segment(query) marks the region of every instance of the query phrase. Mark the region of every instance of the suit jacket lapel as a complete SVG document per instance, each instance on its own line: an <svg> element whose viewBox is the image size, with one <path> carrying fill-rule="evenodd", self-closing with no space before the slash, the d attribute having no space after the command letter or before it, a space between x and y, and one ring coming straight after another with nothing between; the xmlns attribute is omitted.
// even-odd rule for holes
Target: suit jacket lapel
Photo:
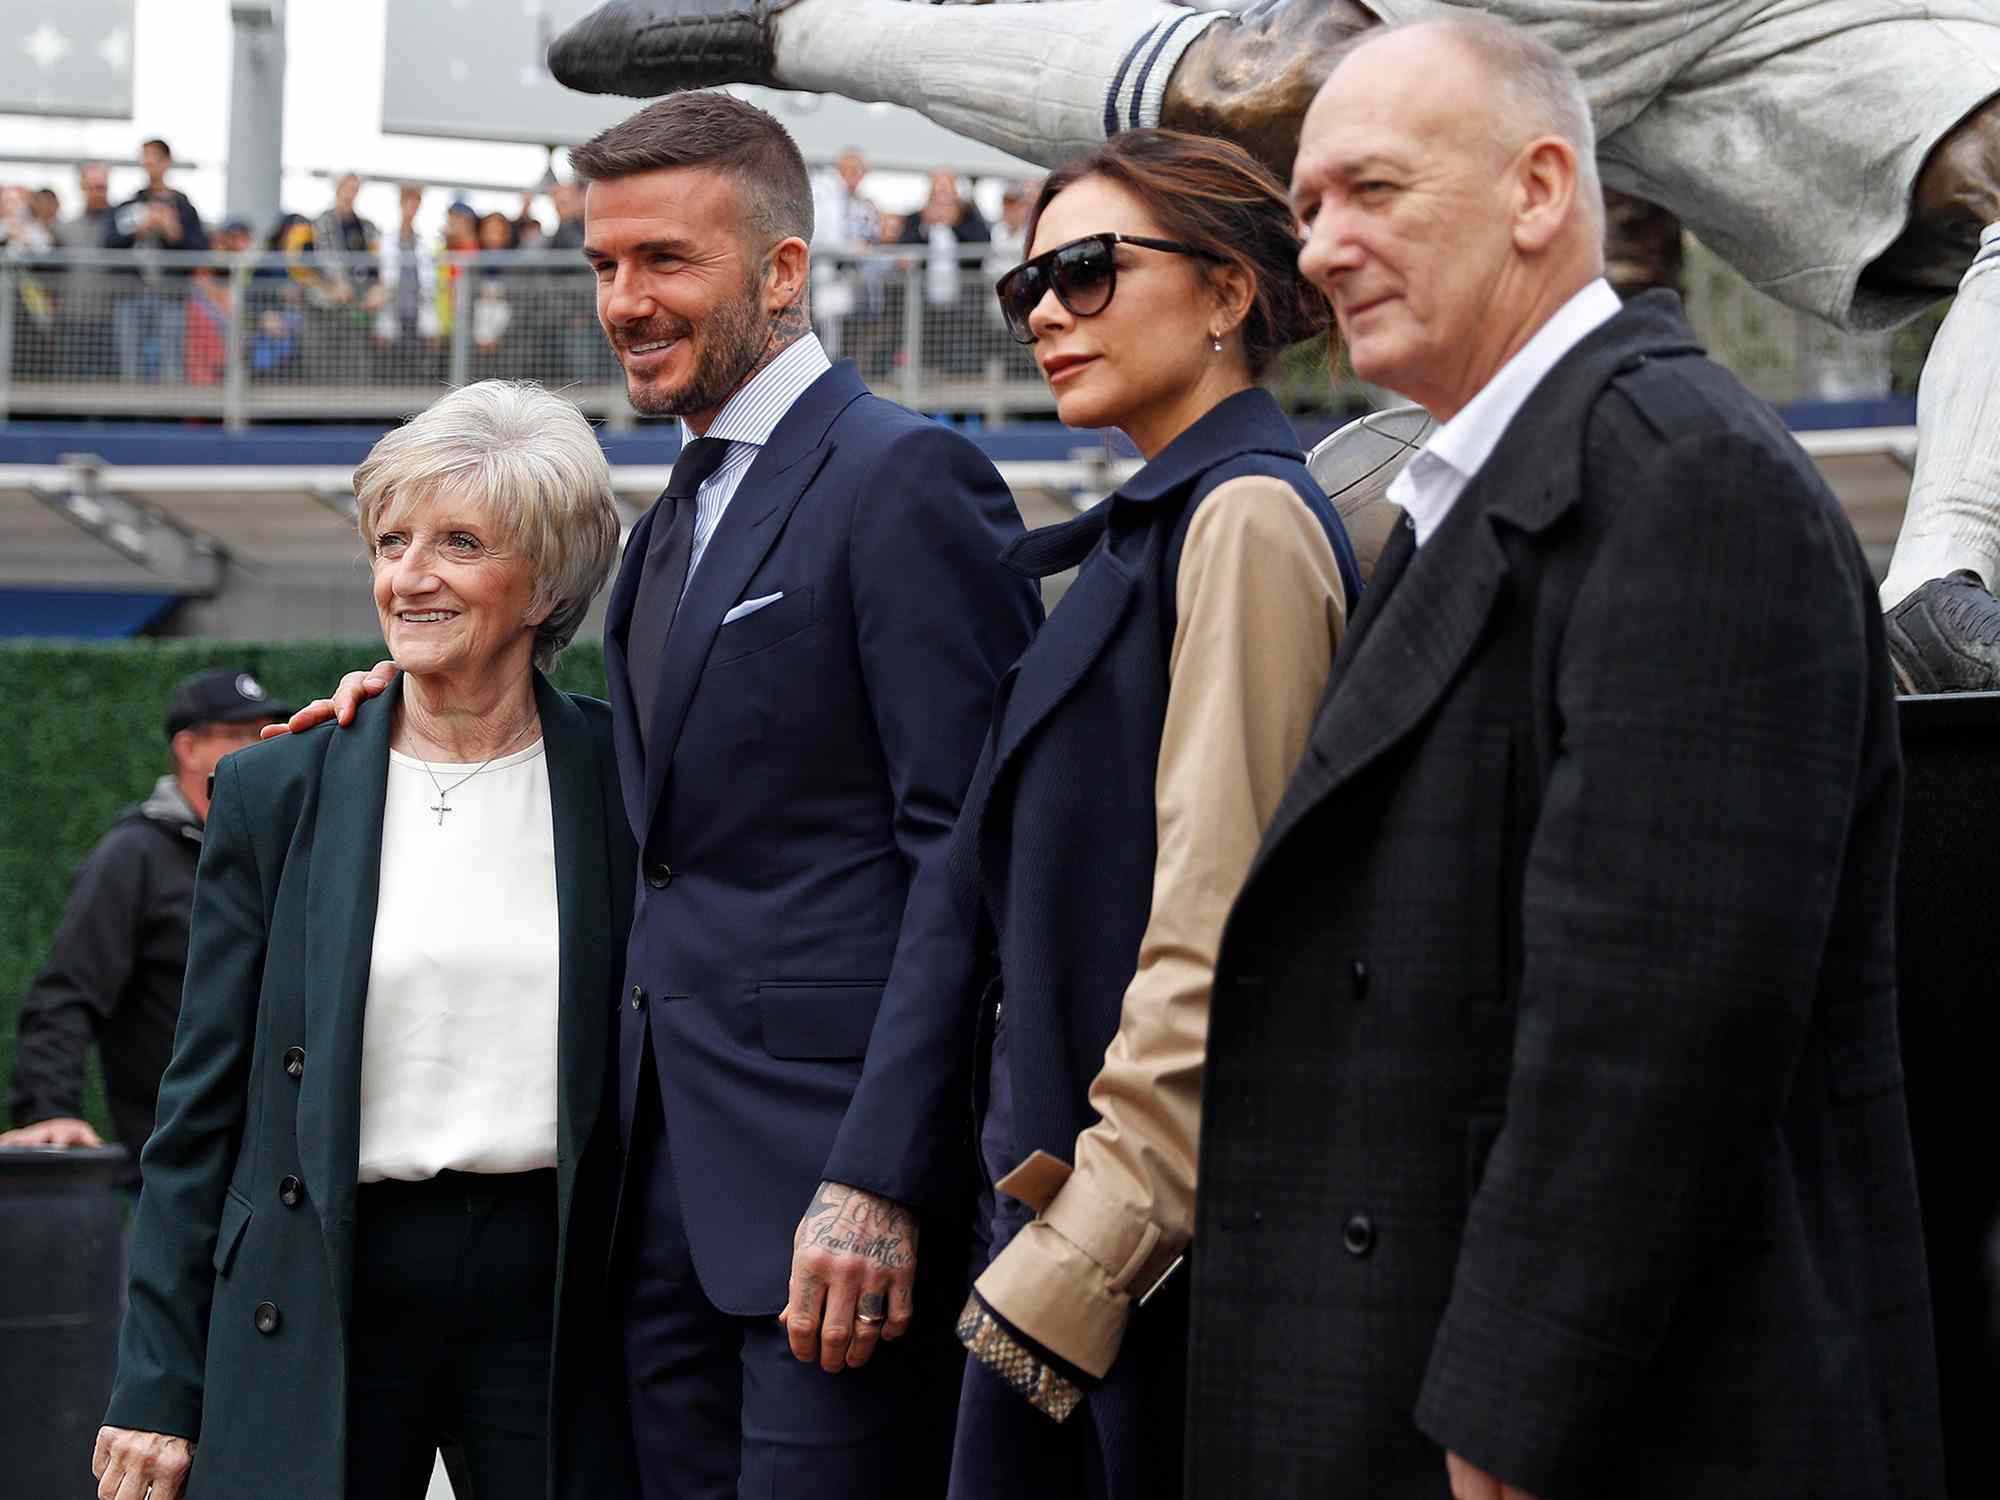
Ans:
<svg viewBox="0 0 2000 1500"><path fill-rule="evenodd" d="M630 686L626 641L651 530L659 513L658 501L630 530L608 608L604 630L606 680L613 713L613 732L620 773L620 789L627 818L636 838L643 842L646 794L642 743Z"/></svg>
<svg viewBox="0 0 2000 1500"><path fill-rule="evenodd" d="M534 683L543 732L551 803L559 932L559 1067L558 1181L564 1209L577 1162L602 1104L604 1059L610 1047L612 964L622 962L622 953L606 930L612 903L604 846L603 812L597 751L579 711L538 672Z"/></svg>
<svg viewBox="0 0 2000 1500"><path fill-rule="evenodd" d="M352 729L331 729L320 781L309 867L305 969L307 1064L299 1087L300 1157L309 1197L320 1215L343 1328L347 1326L352 1284L352 1232L358 1155L359 1089L365 1006L379 887L381 836L385 812L390 730L402 687L399 678L379 700L364 705Z"/></svg>
<svg viewBox="0 0 2000 1500"><path fill-rule="evenodd" d="M642 819L633 829L642 845L653 820L690 702L725 613L767 554L828 455L827 434L838 412L867 392L850 362L840 362L814 382L780 421L736 489L687 585L662 661L662 677L645 758L645 794ZM639 548L636 527L627 557Z"/></svg>

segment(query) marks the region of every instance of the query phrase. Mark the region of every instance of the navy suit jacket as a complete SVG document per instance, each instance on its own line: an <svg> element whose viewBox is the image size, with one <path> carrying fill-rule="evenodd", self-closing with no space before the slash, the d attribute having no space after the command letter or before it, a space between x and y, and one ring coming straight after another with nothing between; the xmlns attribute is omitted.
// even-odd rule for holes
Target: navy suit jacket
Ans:
<svg viewBox="0 0 2000 1500"><path fill-rule="evenodd" d="M996 562L1023 526L993 466L961 435L871 394L845 361L821 376L785 415L737 489L691 578L663 656L647 755L635 716L625 646L656 508L633 529L606 617L607 666L626 809L641 850L621 1022L620 1111L629 1140L650 1027L677 1186L698 1275L709 1300L730 1314L774 1314L784 1304L794 1229L822 1179L852 1184L930 1212L958 1204L968 1179L969 1048L960 1023L977 958L960 939L945 862L951 830L986 731L996 681L1027 644L1041 614L1035 586ZM740 601L781 593L782 599L725 625L722 617Z"/></svg>

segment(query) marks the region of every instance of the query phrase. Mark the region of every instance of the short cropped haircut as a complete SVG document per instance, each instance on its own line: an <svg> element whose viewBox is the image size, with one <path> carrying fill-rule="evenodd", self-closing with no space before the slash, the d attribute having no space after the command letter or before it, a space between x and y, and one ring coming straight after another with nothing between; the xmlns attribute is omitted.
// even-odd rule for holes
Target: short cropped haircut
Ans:
<svg viewBox="0 0 2000 1500"><path fill-rule="evenodd" d="M1463 17L1423 23L1461 42L1497 82L1510 119L1518 128L1517 146L1544 136L1555 136L1570 145L1578 158L1578 194L1595 220L1602 222L1602 190L1596 158L1596 133L1586 92L1578 74L1561 54L1526 29L1489 15L1469 14ZM1363 31L1359 40L1372 39L1379 31Z"/></svg>
<svg viewBox="0 0 2000 1500"><path fill-rule="evenodd" d="M742 200L748 229L771 243L793 236L811 242L814 224L812 189L805 164L796 142L779 121L765 111L723 92L693 91L664 96L570 152L572 172L579 186L685 166L712 169L734 183Z"/></svg>
<svg viewBox="0 0 2000 1500"><path fill-rule="evenodd" d="M511 543L522 551L535 573L537 603L554 606L535 634L534 664L546 671L570 642L615 561L621 529L607 462L591 426L573 404L531 381L487 380L451 391L402 426L383 436L354 474L358 529L371 555L384 521L444 494L462 496L486 507Z"/></svg>

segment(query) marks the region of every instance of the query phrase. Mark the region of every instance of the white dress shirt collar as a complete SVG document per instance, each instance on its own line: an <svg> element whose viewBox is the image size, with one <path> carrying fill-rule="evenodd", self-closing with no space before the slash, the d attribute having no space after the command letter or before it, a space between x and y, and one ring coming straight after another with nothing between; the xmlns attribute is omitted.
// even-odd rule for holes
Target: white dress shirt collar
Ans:
<svg viewBox="0 0 2000 1500"><path fill-rule="evenodd" d="M1620 310L1621 302L1605 279L1594 279L1558 309L1455 416L1435 430L1425 445L1388 487L1387 498L1404 509L1414 527L1419 547L1434 533L1542 380L1574 347Z"/></svg>
<svg viewBox="0 0 2000 1500"><path fill-rule="evenodd" d="M787 348L726 400L705 436L762 446L791 406L832 364L817 336L809 332ZM696 437L683 418L682 439L684 444Z"/></svg>

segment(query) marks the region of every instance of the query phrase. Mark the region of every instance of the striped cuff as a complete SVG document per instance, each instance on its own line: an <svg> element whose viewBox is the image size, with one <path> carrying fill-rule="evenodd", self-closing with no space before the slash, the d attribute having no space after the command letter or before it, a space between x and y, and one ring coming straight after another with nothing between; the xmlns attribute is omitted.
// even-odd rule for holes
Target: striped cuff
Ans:
<svg viewBox="0 0 2000 1500"><path fill-rule="evenodd" d="M1059 1423L1066 1420L1082 1401L1080 1388L1019 1341L974 1295L968 1299L956 1325L958 1339L989 1372L1035 1408Z"/></svg>
<svg viewBox="0 0 2000 1500"><path fill-rule="evenodd" d="M1127 129L1150 128L1158 124L1167 83L1184 50L1211 24L1226 17L1230 13L1176 5L1167 7L1126 52L1107 90L1104 112L1104 130L1107 138Z"/></svg>

